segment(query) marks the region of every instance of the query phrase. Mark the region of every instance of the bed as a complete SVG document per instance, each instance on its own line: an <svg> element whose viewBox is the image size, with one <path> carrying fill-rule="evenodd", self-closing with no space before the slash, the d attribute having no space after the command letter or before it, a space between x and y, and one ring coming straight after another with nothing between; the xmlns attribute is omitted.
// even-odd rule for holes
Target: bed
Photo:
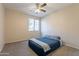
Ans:
<svg viewBox="0 0 79 59"><path fill-rule="evenodd" d="M37 39L43 42L44 42L49 45L51 49L45 52L43 48L37 43L31 40L28 41L28 44L29 46L37 55L42 56L46 56L47 55L51 52L57 49L61 46L61 42L60 37L56 36L43 36L45 37L35 38Z"/></svg>

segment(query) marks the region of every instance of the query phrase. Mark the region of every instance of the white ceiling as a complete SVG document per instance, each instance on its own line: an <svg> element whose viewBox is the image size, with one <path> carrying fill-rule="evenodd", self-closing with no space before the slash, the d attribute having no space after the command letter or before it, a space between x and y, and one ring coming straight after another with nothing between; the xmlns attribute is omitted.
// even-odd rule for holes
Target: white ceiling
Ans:
<svg viewBox="0 0 79 59"><path fill-rule="evenodd" d="M35 3L4 3L3 6L4 4L5 8L14 9L29 15L40 17L43 17L49 14L54 12L67 6L70 6L72 4L70 3L47 3L46 7L45 5L46 12L45 13L43 12L37 14L36 12L35 14L36 7Z"/></svg>

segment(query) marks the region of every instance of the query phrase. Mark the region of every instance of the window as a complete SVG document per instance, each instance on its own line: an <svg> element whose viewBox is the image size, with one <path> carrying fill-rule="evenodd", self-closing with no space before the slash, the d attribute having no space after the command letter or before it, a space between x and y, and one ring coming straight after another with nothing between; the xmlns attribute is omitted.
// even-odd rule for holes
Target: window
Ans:
<svg viewBox="0 0 79 59"><path fill-rule="evenodd" d="M29 19L29 23L28 30L31 31L39 31L39 20L31 19Z"/></svg>
<svg viewBox="0 0 79 59"><path fill-rule="evenodd" d="M29 31L34 31L34 20L33 19L29 19Z"/></svg>
<svg viewBox="0 0 79 59"><path fill-rule="evenodd" d="M35 20L35 31L39 31L39 20Z"/></svg>

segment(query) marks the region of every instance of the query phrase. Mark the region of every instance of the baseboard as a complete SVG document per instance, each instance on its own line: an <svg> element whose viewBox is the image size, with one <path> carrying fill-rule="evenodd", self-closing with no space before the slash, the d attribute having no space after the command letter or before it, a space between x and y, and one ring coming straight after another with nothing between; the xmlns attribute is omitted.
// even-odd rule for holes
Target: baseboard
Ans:
<svg viewBox="0 0 79 59"><path fill-rule="evenodd" d="M73 48L79 49L79 46L71 43L63 42L64 45L69 46Z"/></svg>
<svg viewBox="0 0 79 59"><path fill-rule="evenodd" d="M29 39L22 39L24 40L19 40L8 42L7 42L4 44L12 43L24 41L27 41Z"/></svg>
<svg viewBox="0 0 79 59"><path fill-rule="evenodd" d="M3 48L1 48L0 51L1 52Z"/></svg>
<svg viewBox="0 0 79 59"><path fill-rule="evenodd" d="M5 44L1 47L0 52L3 50Z"/></svg>

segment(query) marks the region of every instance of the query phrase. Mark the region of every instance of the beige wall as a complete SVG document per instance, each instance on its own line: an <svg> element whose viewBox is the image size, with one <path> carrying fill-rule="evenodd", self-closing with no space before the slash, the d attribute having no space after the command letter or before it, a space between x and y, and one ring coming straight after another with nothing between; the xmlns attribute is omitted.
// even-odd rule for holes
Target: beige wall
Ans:
<svg viewBox="0 0 79 59"><path fill-rule="evenodd" d="M28 19L31 18L35 18L36 20L36 17L32 17L32 16L25 15L22 13L21 12L9 9L6 9L6 13L5 26L5 39L6 43L9 43L18 41L27 40L32 37L38 36L40 32L28 32ZM37 19L39 19L38 17Z"/></svg>
<svg viewBox="0 0 79 59"><path fill-rule="evenodd" d="M41 30L43 35L49 34L50 35L56 35L61 36L62 40L66 43L68 43L66 44L72 47L78 48L79 50L79 4L75 4L75 5L67 7L54 13L53 13L50 15L42 19L42 23L41 27L42 25Z"/></svg>
<svg viewBox="0 0 79 59"><path fill-rule="evenodd" d="M4 45L4 6L3 8L2 4L0 4L0 53Z"/></svg>

